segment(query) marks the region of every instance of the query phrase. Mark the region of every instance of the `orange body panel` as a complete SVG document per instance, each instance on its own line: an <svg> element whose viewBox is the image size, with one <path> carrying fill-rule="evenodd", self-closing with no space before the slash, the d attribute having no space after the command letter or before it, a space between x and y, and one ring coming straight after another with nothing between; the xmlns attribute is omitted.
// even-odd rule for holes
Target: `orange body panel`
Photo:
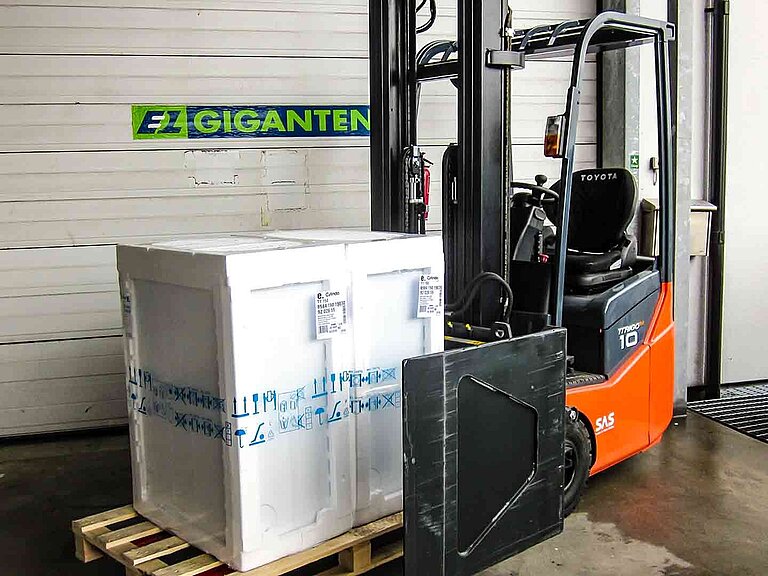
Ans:
<svg viewBox="0 0 768 576"><path fill-rule="evenodd" d="M660 440L672 417L674 380L674 327L672 311L672 283L664 283L662 287L657 305L644 341L607 382L595 385L576 388L567 391L566 400L568 406L574 407L588 419L596 440L596 459L590 474L595 474L625 459L645 450Z"/></svg>
<svg viewBox="0 0 768 576"><path fill-rule="evenodd" d="M673 297L671 284L664 284L662 288L661 305L657 308L658 314L649 341L651 348L650 401L649 439L650 446L657 443L668 426L673 416L675 363L674 327L672 308Z"/></svg>

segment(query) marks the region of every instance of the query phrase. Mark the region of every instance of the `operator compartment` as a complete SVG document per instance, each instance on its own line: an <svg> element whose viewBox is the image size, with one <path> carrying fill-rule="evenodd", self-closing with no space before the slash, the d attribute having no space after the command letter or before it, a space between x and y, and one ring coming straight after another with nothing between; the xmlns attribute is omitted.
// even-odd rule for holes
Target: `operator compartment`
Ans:
<svg viewBox="0 0 768 576"><path fill-rule="evenodd" d="M637 208L638 192L634 175L622 168L598 168L573 173L565 263L562 325L568 329L568 355L572 358L569 385L580 386L604 381L642 344L659 297L661 282L655 259L637 256L637 239L628 231ZM512 335L535 333L551 323L551 296L559 232L556 226L561 205L563 188L561 180L545 189L547 177L538 175L536 185L514 182L512 188L523 190L511 194L509 284L512 290L512 312L508 316Z"/></svg>

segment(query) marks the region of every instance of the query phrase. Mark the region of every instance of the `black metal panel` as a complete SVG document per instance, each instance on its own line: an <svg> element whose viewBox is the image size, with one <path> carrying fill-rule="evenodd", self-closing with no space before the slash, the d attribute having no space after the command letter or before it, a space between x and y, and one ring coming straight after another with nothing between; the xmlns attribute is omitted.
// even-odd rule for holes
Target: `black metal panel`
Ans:
<svg viewBox="0 0 768 576"><path fill-rule="evenodd" d="M523 52L527 59L537 59L537 57L551 58L555 56L573 54L581 38L592 22L591 18L578 21L568 21L555 24L538 26L531 29L516 32L510 43L510 50ZM654 28L658 21L642 17L622 14L620 18L595 31L593 38L587 49L590 53L621 49L651 43L656 40L656 32ZM675 29L673 25L665 23L667 27L667 39L674 39Z"/></svg>
<svg viewBox="0 0 768 576"><path fill-rule="evenodd" d="M655 291L633 307L626 307L622 316L618 321L603 328L569 322L566 316L566 325L569 336L568 354L574 357L574 366L576 370L610 376L615 373L630 356L635 353L645 340L653 314L658 303L659 292Z"/></svg>
<svg viewBox="0 0 768 576"><path fill-rule="evenodd" d="M638 346L644 341L659 298L660 288L660 276L658 271L645 271L601 294L589 295L566 295L564 302L564 324L569 333L568 354L574 357L574 365L577 370L598 374L611 375L636 351Z"/></svg>
<svg viewBox="0 0 768 576"><path fill-rule="evenodd" d="M419 81L423 82L455 78L459 77L460 67L458 60L451 60L444 62L437 62L425 64L419 67L417 73L417 77Z"/></svg>
<svg viewBox="0 0 768 576"><path fill-rule="evenodd" d="M707 291L709 312L707 320L705 376L706 396L709 399L719 398L722 381L722 363L725 247L727 154L729 42L729 24L730 2L726 0L717 0L711 12L713 36L714 53L710 55L714 79L710 97L710 112L712 119L712 126L710 140L712 155L708 168L709 200L717 207L717 211L713 213L708 262L708 282Z"/></svg>
<svg viewBox="0 0 768 576"><path fill-rule="evenodd" d="M487 0L483 2L460 0L458 6L459 72L458 118L459 122L459 148L457 202L445 207L444 231L446 259L458 263L446 276L448 295L459 292L480 272L493 272L503 275L503 199L506 189L503 159L503 151L506 140L503 133L503 69L486 66L488 50L500 50L504 47L501 32L504 28L508 10L506 0ZM487 294L481 297L482 305L464 320L474 324L489 325L498 318L499 303Z"/></svg>
<svg viewBox="0 0 768 576"><path fill-rule="evenodd" d="M473 574L562 531L562 497L565 401L565 330L557 329L497 343L404 361L403 380L404 424L405 576L460 576Z"/></svg>
<svg viewBox="0 0 768 576"><path fill-rule="evenodd" d="M669 45L669 40L667 36L659 34L655 45L658 128L658 143L660 170L659 183L659 193L661 206L660 219L660 248L659 269L662 283L673 282L675 259L677 196L675 184L676 180L675 157L673 151L671 79Z"/></svg>
<svg viewBox="0 0 768 576"><path fill-rule="evenodd" d="M475 548L494 525L494 519L530 482L536 472L536 462L538 417L536 409L470 374L459 379L457 404L461 422L458 428L458 452L461 456L458 469L457 501L462 504L457 507L457 540L459 553L464 553ZM499 434L490 442L488 436L488 421L495 422L514 422L525 434Z"/></svg>
<svg viewBox="0 0 768 576"><path fill-rule="evenodd" d="M638 274L602 293L590 295L566 295L564 301L564 320L567 327L575 325L603 330L611 326L623 317L627 311L633 308L650 295L658 295L660 288L660 277L658 271L649 270Z"/></svg>
<svg viewBox="0 0 768 576"><path fill-rule="evenodd" d="M456 249L449 250L448 247L455 244L455 241L447 237L459 230L463 222L463 213L459 210L458 189L458 173L459 149L457 144L451 144L445 150L442 161L442 202L445 257L445 278L454 279L458 276L457 270L461 268L463 264L460 251ZM445 301L451 303L457 301L463 290L463 286L459 285L453 280L445 284Z"/></svg>
<svg viewBox="0 0 768 576"><path fill-rule="evenodd" d="M415 68L415 0L369 0L370 89L371 93L371 224L373 230L382 231L407 232L408 212L413 209L409 204L403 178L402 153L409 146L415 143L415 84L408 73Z"/></svg>

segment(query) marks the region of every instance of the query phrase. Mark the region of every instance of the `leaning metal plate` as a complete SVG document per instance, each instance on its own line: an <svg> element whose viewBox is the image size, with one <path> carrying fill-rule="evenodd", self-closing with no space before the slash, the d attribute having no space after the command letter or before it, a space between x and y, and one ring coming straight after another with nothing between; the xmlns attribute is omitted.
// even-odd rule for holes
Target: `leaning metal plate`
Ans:
<svg viewBox="0 0 768 576"><path fill-rule="evenodd" d="M476 573L562 531L562 494L564 454L566 343L565 330L556 329L497 343L406 360L403 373L405 560L405 576L462 576Z"/></svg>

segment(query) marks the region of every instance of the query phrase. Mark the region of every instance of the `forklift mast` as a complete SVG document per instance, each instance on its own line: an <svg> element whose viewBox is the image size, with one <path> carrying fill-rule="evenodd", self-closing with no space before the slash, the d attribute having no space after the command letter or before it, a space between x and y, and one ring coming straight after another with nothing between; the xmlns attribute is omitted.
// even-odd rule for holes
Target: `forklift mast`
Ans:
<svg viewBox="0 0 768 576"><path fill-rule="evenodd" d="M491 337L463 340L463 346L439 354L406 360L403 366L405 576L462 576L472 574L561 532L565 507L568 431L575 427L583 430L582 485L589 472L605 468L658 442L671 417L674 334L671 301L674 242L674 196L668 42L674 38L673 24L615 12L604 12L595 17L514 31L507 0L457 0L458 38L417 47L417 33L428 29L436 18L436 0L370 0L372 229L382 231L426 233L425 159L416 133L420 88L426 81L451 80L458 89L458 143L448 147L443 160L443 230L447 314L461 313L461 329ZM641 45L655 45L661 209L658 259L649 258L623 283L580 302L589 302L589 324L574 342L589 343L602 366L575 374L570 366L563 314L566 301L566 271L577 130L584 72L589 54ZM545 155L561 159L560 182L551 188L514 181L511 138L511 79L528 61L572 55L573 65L564 114L548 119ZM554 227L554 246L545 254L542 233L535 244L535 260L516 258L524 242L513 239L513 189L529 189L539 228L548 217ZM542 313L511 309L517 281L525 298L539 298ZM428 23L417 26L417 12L429 3ZM544 193L556 199L545 216ZM597 439L593 427L610 431ZM445 329L455 329L449 317Z"/></svg>
<svg viewBox="0 0 768 576"><path fill-rule="evenodd" d="M504 68L486 66L486 50L502 50L504 39L500 33L507 21L508 9L503 1L458 1L458 60L416 69L416 0L371 0L370 7L372 228L379 231L419 232L413 224L414 210L406 199L403 187L403 151L418 145L416 126L417 83L446 78L457 78L460 155L457 191L462 208L453 224L455 245L446 255L446 300L453 301L468 283L481 272L503 273L503 234L502 230L504 195L509 177L503 170L508 140L504 136ZM497 314L496 306L483 297L483 309L477 311L479 324Z"/></svg>

